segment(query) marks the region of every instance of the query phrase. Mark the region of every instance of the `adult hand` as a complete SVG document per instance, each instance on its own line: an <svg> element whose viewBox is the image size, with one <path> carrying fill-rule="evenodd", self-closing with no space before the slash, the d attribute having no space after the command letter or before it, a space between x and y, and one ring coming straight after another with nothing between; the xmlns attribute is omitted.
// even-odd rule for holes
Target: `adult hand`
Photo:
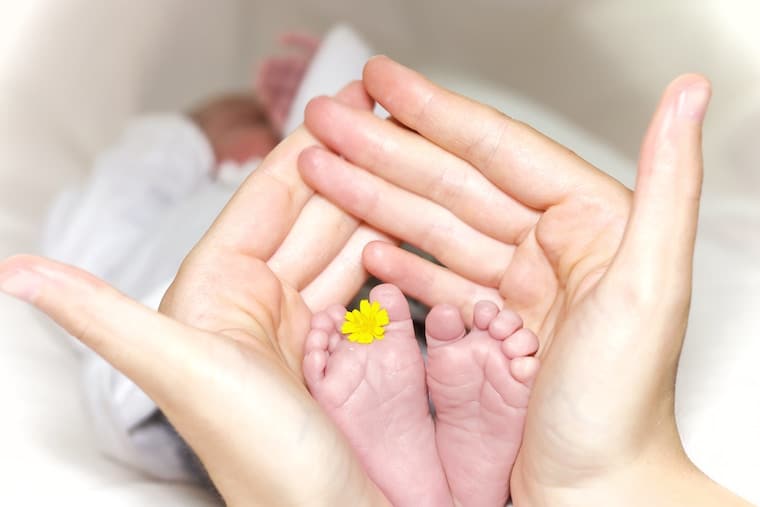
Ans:
<svg viewBox="0 0 760 507"><path fill-rule="evenodd" d="M418 74L382 56L367 63L363 79L369 94L391 113L395 121L384 121L326 98L315 99L306 111L306 124L325 145L346 158L340 158L318 147L307 150L300 159L303 176L316 190L357 217L432 254L447 267L440 267L387 244L372 244L365 251L365 264L373 274L427 303L455 302L469 318L473 303L486 297L517 310L540 338L542 368L533 390L522 449L512 476L512 494L516 505L681 505L685 497L706 504L730 504L732 497L710 482L690 464L683 451L675 425L673 399L675 373L687 319L691 287L691 267L702 175L701 127L710 94L710 85L702 76L684 75L667 87L642 146L636 194L538 132L495 111L435 86Z"/></svg>
<svg viewBox="0 0 760 507"><path fill-rule="evenodd" d="M301 128L279 146L246 181L199 244L186 259L157 314L126 298L94 277L70 267L35 257L15 257L0 264L0 289L34 304L141 386L152 397L199 456L229 505L341 505L349 498L354 505L386 504L384 498L363 472L344 439L311 398L301 379L302 343L308 329L312 308L320 308L336 301L347 301L366 278L359 257L366 241L383 237L320 198L301 181L295 164L300 151L316 141ZM359 83L352 84L338 98L356 107L370 109L371 103Z"/></svg>

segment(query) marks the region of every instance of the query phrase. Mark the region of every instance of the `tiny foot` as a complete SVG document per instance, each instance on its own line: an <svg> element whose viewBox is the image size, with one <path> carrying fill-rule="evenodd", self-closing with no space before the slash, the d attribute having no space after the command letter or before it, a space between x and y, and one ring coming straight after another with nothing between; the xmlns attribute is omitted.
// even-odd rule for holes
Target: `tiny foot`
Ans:
<svg viewBox="0 0 760 507"><path fill-rule="evenodd" d="M532 356L538 349L538 338L530 331L523 328L521 317L509 310L501 310L493 303L482 301L475 305L473 329L467 334L458 308L448 305L440 305L433 308L426 319L428 354L427 378L429 391L436 410L436 437L438 450L456 506L504 506L509 496L509 479L521 442L531 385L538 369L538 360Z"/></svg>
<svg viewBox="0 0 760 507"><path fill-rule="evenodd" d="M384 339L367 344L349 342L340 332L346 310L338 305L314 315L306 342L303 370L308 387L314 397L345 435L371 478L380 488L394 506L451 506L451 496L436 448L434 424L429 411L423 359L416 341L407 301L399 289L391 284L376 286L370 293L370 300L378 303L389 312L390 323L386 326Z"/></svg>

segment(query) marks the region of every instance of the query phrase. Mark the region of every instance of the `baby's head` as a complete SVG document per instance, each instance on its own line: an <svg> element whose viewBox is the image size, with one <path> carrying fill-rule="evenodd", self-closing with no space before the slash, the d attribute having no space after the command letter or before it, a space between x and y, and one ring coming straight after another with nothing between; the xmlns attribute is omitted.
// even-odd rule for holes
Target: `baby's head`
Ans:
<svg viewBox="0 0 760 507"><path fill-rule="evenodd" d="M279 142L280 136L273 128L260 104L252 94L231 94L210 101L192 112L190 116L205 134L213 149L217 162L232 161L239 163L255 158L264 158Z"/></svg>

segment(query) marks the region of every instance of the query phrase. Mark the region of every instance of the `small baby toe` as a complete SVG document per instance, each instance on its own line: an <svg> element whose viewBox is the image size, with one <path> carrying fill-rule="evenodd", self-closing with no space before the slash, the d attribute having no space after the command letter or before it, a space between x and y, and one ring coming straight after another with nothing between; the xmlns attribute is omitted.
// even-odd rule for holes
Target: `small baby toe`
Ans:
<svg viewBox="0 0 760 507"><path fill-rule="evenodd" d="M330 353L334 352L337 347L343 338L341 334L337 332L334 332L329 335L328 342L328 350Z"/></svg>
<svg viewBox="0 0 760 507"><path fill-rule="evenodd" d="M305 355L316 350L327 350L328 346L328 333L321 329L313 329L308 333L305 342L304 349Z"/></svg>
<svg viewBox="0 0 760 507"><path fill-rule="evenodd" d="M539 347L539 341L536 335L530 329L522 328L510 335L502 344L502 351L508 358L513 359L526 356L530 356L536 353Z"/></svg>
<svg viewBox="0 0 760 507"><path fill-rule="evenodd" d="M492 320L488 326L489 334L495 339L503 340L517 331L523 325L522 320L517 313L508 309L504 309Z"/></svg>
<svg viewBox="0 0 760 507"><path fill-rule="evenodd" d="M335 324L333 319L330 314L327 310L325 310L314 314L311 319L311 329L320 329L329 332L335 328Z"/></svg>
<svg viewBox="0 0 760 507"><path fill-rule="evenodd" d="M529 387L531 387L539 369L539 361L536 357L520 357L515 359L510 362L510 372L515 379Z"/></svg>
<svg viewBox="0 0 760 507"><path fill-rule="evenodd" d="M315 349L305 355L303 363L303 372L308 388L313 392L314 388L324 379L328 355L325 350Z"/></svg>
<svg viewBox="0 0 760 507"><path fill-rule="evenodd" d="M493 302L484 300L476 303L473 310L473 325L479 329L485 330L489 328L490 323L494 320L499 313L499 307Z"/></svg>
<svg viewBox="0 0 760 507"><path fill-rule="evenodd" d="M347 312L346 308L341 305L336 304L331 306L326 309L324 313L328 315L331 321L331 329L335 329L340 330L341 326L345 319L345 316Z"/></svg>

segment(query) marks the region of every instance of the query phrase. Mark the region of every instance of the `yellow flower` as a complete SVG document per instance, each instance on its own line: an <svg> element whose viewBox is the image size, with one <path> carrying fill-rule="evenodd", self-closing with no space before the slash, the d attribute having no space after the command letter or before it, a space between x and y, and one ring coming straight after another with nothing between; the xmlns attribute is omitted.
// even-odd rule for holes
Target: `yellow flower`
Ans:
<svg viewBox="0 0 760 507"><path fill-rule="evenodd" d="M384 336L385 327L389 322L388 312L384 309L376 301L370 304L368 300L361 300L359 310L355 309L346 313L344 322L340 332L346 335L349 341L358 343L367 344L371 343L375 340L381 340Z"/></svg>

